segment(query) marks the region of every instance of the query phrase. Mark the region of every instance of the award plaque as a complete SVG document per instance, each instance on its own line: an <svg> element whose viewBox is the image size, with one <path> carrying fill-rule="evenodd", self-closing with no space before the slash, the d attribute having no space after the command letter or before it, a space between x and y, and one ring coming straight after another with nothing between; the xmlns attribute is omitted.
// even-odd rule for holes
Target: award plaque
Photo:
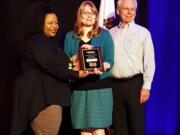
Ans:
<svg viewBox="0 0 180 135"><path fill-rule="evenodd" d="M95 68L99 69L100 71L104 71L102 59L101 49L97 47L95 47L91 49L81 48L80 47L79 53L80 69L83 70L93 70Z"/></svg>

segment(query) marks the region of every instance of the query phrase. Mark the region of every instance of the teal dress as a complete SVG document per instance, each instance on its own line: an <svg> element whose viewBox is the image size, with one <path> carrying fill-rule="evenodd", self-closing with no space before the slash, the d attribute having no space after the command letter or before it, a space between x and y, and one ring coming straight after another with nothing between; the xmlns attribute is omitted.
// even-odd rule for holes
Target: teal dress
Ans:
<svg viewBox="0 0 180 135"><path fill-rule="evenodd" d="M75 90L72 92L71 103L71 114L72 124L75 129L94 128L104 128L110 126L112 123L112 110L113 104L112 93L112 89L110 88L103 88L105 89L83 90L79 91Z"/></svg>
<svg viewBox="0 0 180 135"><path fill-rule="evenodd" d="M72 124L75 129L94 128L104 128L110 126L112 123L112 109L113 105L112 90L109 75L109 70L100 75L100 76L95 75L91 75L85 78L86 79L81 79L74 83L73 88L71 99L71 114ZM103 61L108 63L112 66L114 62L113 60L114 58L114 45L111 37L108 31L104 30L103 29L101 33L99 36L91 38L90 44L94 46L99 47L102 49L102 53ZM70 57L76 54L77 53L79 48L82 43L81 39L77 37L72 33L74 32L70 32L66 34L64 49L68 56Z"/></svg>

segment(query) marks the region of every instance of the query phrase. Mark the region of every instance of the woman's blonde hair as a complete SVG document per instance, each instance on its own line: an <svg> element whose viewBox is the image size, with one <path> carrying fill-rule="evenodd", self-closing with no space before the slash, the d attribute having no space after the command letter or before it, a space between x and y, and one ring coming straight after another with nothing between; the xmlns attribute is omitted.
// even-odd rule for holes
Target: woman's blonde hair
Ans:
<svg viewBox="0 0 180 135"><path fill-rule="evenodd" d="M98 11L96 7L93 2L89 1L90 0L86 0L82 2L78 9L77 14L76 23L75 21L74 29L75 35L79 37L79 36L83 36L84 33L82 29L82 14L86 5L89 5L90 6L92 11L95 15L95 24L94 24L92 29L88 34L88 36L89 38L98 36L100 33L100 27L98 25Z"/></svg>

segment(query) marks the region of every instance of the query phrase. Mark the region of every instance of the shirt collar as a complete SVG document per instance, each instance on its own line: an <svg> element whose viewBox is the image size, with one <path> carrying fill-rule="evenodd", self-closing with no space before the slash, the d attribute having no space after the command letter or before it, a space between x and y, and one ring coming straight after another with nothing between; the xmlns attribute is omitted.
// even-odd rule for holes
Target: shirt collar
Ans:
<svg viewBox="0 0 180 135"><path fill-rule="evenodd" d="M119 23L118 28L122 29L126 28L130 28L131 26L135 24L135 22L133 21L127 24L126 24L123 28L121 24L123 24L121 22Z"/></svg>

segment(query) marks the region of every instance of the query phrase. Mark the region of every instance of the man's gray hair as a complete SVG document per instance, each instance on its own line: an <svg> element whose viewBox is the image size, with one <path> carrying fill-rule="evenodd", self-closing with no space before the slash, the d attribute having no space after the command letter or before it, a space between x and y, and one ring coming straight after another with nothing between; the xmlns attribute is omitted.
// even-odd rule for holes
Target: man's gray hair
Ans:
<svg viewBox="0 0 180 135"><path fill-rule="evenodd" d="M118 0L117 3L117 7L119 7L123 0ZM137 9L137 0L131 0L135 2L135 5Z"/></svg>

